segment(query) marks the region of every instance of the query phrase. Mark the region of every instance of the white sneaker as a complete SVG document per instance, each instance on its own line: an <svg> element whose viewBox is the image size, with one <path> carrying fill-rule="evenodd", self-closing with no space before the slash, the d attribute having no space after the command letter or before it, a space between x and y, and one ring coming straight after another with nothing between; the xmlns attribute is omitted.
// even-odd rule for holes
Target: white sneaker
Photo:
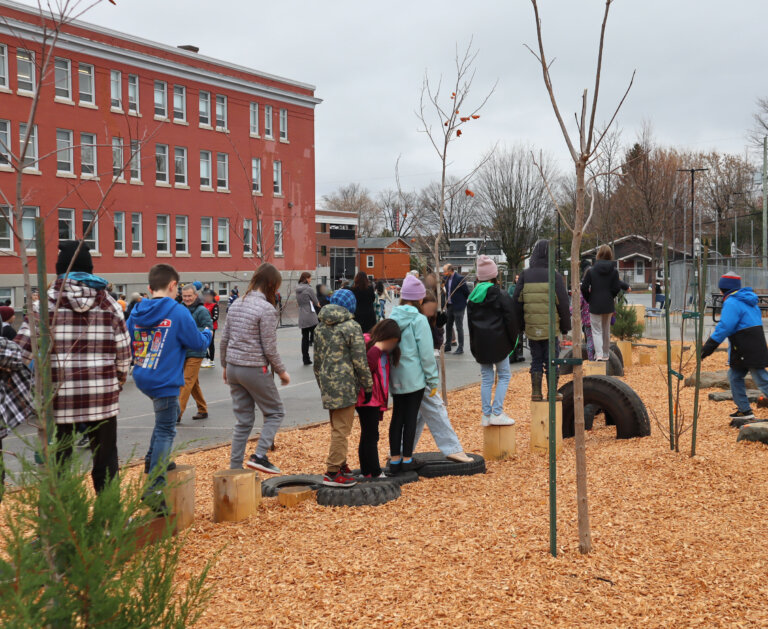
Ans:
<svg viewBox="0 0 768 629"><path fill-rule="evenodd" d="M434 350L434 355L435 357L439 357L440 355L440 350Z"/></svg>
<svg viewBox="0 0 768 629"><path fill-rule="evenodd" d="M491 425L491 420L490 416L486 415L482 415L481 421L481 425L484 427Z"/></svg>
<svg viewBox="0 0 768 629"><path fill-rule="evenodd" d="M206 359L204 359L201 364L201 367L206 368L210 368L214 366L214 365L213 361Z"/></svg>
<svg viewBox="0 0 768 629"><path fill-rule="evenodd" d="M497 415L493 415L490 419L490 425L515 425L515 420L507 415L507 414L502 412L501 414Z"/></svg>

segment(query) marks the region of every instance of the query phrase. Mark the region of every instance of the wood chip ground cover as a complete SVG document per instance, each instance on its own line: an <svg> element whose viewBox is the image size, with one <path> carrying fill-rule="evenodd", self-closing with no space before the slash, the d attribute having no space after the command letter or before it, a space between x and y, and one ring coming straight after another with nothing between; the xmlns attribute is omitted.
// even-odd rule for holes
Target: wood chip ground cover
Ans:
<svg viewBox="0 0 768 629"><path fill-rule="evenodd" d="M529 377L526 371L514 374L504 410L517 419L517 456L507 462L489 462L487 475L426 480L404 486L400 500L381 506L352 509L322 507L309 500L292 509L281 508L275 499L265 499L257 515L237 524L212 523L212 473L228 466L228 447L178 457L179 462L197 466L196 519L183 554L181 578L221 551L210 577L216 591L199 626L214 628L271 627L768 627L767 583L768 547L765 543L768 449L762 444L736 443L736 431L728 426L731 402L711 403L703 392L697 456L673 452L655 423L650 438L616 441L615 430L599 420L587 439L590 510L594 550L588 557L578 554L573 440L568 440L558 462L558 559L548 555L548 472L545 458L529 452ZM330 434L327 425L278 434L278 448L271 456L285 473L322 472ZM449 410L454 425L467 451L482 452L478 386L450 394ZM638 392L648 407L664 422L667 405L665 380L658 366L639 367L636 361L623 379ZM705 363L706 370L725 369L725 354L717 353ZM350 466L356 466L357 428L350 439ZM683 408L692 409L693 388L683 391ZM418 449L436 450L427 432ZM385 455L387 417L382 429L381 454Z"/></svg>

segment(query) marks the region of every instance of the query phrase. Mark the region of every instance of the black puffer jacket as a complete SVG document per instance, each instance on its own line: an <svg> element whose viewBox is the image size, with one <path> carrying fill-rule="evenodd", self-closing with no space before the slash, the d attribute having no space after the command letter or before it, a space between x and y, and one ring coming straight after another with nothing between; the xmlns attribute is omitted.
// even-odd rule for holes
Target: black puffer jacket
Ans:
<svg viewBox="0 0 768 629"><path fill-rule="evenodd" d="M512 300L506 292L501 291L498 285L491 285L482 301L473 301L473 296L481 285L477 286L467 303L470 344L471 353L480 364L494 364L506 359L514 349L519 327L512 304Z"/></svg>
<svg viewBox="0 0 768 629"><path fill-rule="evenodd" d="M621 280L614 262L610 260L597 260L593 266L588 270L582 282L581 289L585 299L589 304L590 314L612 314L615 310L615 298L621 290L629 290L629 285Z"/></svg>

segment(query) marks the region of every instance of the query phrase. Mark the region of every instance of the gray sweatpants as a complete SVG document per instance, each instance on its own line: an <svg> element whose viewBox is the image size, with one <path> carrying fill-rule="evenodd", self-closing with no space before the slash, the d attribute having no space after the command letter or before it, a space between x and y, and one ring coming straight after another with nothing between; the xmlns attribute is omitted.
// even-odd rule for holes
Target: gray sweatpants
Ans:
<svg viewBox="0 0 768 629"><path fill-rule="evenodd" d="M264 417L263 424L255 454L261 457L265 456L268 450L273 444L275 436L285 416L284 407L271 373L264 373L263 367L249 367L227 364L227 379L230 389L236 423L233 432L230 466L231 469L242 469L247 443L255 422L255 406L258 406Z"/></svg>

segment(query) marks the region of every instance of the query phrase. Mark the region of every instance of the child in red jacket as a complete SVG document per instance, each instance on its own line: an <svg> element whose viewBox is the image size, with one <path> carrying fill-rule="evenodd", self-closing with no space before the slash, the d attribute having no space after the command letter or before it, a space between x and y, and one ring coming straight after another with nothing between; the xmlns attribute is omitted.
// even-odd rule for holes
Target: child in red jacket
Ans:
<svg viewBox="0 0 768 629"><path fill-rule="evenodd" d="M361 388L356 406L361 426L361 433L358 451L361 473L364 478L375 478L383 475L378 456L379 424L383 417L383 413L388 407L390 367L399 363L399 344L401 333L399 325L391 319L383 319L372 328L370 334L365 334L368 364L373 378L373 389L369 397Z"/></svg>

